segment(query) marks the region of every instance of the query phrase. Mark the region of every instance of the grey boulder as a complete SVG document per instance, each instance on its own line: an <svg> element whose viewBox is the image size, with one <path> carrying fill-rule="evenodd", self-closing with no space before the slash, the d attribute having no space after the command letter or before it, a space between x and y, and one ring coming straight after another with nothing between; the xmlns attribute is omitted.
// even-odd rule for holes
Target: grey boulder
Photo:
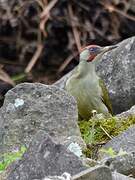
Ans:
<svg viewBox="0 0 135 180"><path fill-rule="evenodd" d="M131 175L133 176L131 177L135 177L135 152L131 152L133 153L129 153L124 155L120 155L113 158L109 158L105 160L104 165L108 166L111 170L112 171L120 173L128 176Z"/></svg>
<svg viewBox="0 0 135 180"><path fill-rule="evenodd" d="M99 62L97 66L97 70L101 78L104 80L110 95L110 97L112 101L113 109L115 113L119 113L129 109L129 108L135 104L135 72L134 74L135 68L135 37L131 37L131 38L125 40L119 43L117 48L105 54L104 55L103 57Z"/></svg>
<svg viewBox="0 0 135 180"><path fill-rule="evenodd" d="M49 176L44 178L43 180L101 180L99 179L104 180L134 180L134 178L127 176L124 175L116 172L112 172L112 175L110 171L107 167L97 167L93 169L90 169L83 171L80 173L72 177L71 176L70 174L66 173L64 173L60 176Z"/></svg>
<svg viewBox="0 0 135 180"><path fill-rule="evenodd" d="M82 163L76 155L75 155L71 152L63 145L55 143L52 140L44 131L39 131L34 137L27 151L24 155L22 159L9 167L9 172L10 172L7 178L7 180L36 180L34 179L42 180L47 176L59 176L65 172L70 173L68 174L74 175L86 169L87 169Z"/></svg>
<svg viewBox="0 0 135 180"><path fill-rule="evenodd" d="M105 166L95 166L95 167L87 169L77 174L72 177L72 180L112 180L112 176L111 172L109 168Z"/></svg>
<svg viewBox="0 0 135 180"><path fill-rule="evenodd" d="M115 151L113 152L119 153L121 149L127 153L133 152L134 151L135 153L135 125L133 125L133 126L129 128L125 131L112 139L113 140L108 141L105 145L102 146L102 148L107 150L107 149L111 148ZM103 159L106 158L111 157L106 153L100 152L99 156Z"/></svg>
<svg viewBox="0 0 135 180"><path fill-rule="evenodd" d="M124 175L116 172L113 172L112 175L112 179L115 180L135 180L134 178L127 176Z"/></svg>
<svg viewBox="0 0 135 180"><path fill-rule="evenodd" d="M104 151L105 152L101 151L100 150L99 155L100 159L102 159L104 165L107 165L112 171L116 171L122 174L127 175L132 175L134 178L135 176L135 125L131 126L133 127L127 128L129 129L125 131L116 137L115 137L104 145L103 144L102 149L107 150L110 148L117 154L113 157L112 158L109 154Z"/></svg>
<svg viewBox="0 0 135 180"><path fill-rule="evenodd" d="M117 115L118 118L123 119L127 119L131 117L135 117L135 105L133 106L127 111L121 113Z"/></svg>
<svg viewBox="0 0 135 180"><path fill-rule="evenodd" d="M80 145L85 146L85 144L81 137L80 131L77 122L78 116L76 103L73 97L69 96L64 90L57 88L59 87L45 85L38 83L23 83L18 85L12 89L6 94L5 99L3 106L0 110L0 152L5 151L13 150L16 146L24 144L28 146L34 135L40 130L42 130L49 134L56 141L64 144L64 142L68 146L71 142L75 142Z"/></svg>

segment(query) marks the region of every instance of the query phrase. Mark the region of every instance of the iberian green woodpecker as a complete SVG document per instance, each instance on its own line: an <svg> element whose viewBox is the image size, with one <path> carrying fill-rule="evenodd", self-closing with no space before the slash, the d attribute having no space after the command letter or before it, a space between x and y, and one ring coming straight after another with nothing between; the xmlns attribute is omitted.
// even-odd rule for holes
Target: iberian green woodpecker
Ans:
<svg viewBox="0 0 135 180"><path fill-rule="evenodd" d="M85 119L87 120L91 118L93 110L96 110L97 113L101 113L105 115L110 116L111 113L112 115L112 107L109 98L108 92L106 88L104 83L97 74L95 68L95 66L98 60L101 59L102 55L106 52L111 50L117 47L118 46L110 46L102 47L95 45L90 45L84 48L83 48L80 54L80 58L79 65L74 69L72 74L66 83L66 90L73 96L74 96L77 101L79 116L81 119Z"/></svg>

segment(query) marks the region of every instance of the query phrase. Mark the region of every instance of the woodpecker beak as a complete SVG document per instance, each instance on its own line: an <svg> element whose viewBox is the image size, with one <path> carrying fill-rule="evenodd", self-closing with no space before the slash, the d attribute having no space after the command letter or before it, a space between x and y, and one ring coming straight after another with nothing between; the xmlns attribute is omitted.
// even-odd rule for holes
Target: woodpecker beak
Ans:
<svg viewBox="0 0 135 180"><path fill-rule="evenodd" d="M111 46L101 47L100 52L101 53L103 54L104 53L109 51L118 47L117 45L113 45Z"/></svg>

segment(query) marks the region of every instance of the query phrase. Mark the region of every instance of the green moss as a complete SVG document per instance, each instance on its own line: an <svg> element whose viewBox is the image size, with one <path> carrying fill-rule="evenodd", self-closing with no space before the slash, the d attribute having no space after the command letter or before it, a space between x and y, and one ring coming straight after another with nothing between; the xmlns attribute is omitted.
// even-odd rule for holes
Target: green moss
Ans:
<svg viewBox="0 0 135 180"><path fill-rule="evenodd" d="M112 147L111 147L107 149L102 148L101 150L100 148L100 152L102 152L107 155L113 158L114 157L127 154L128 153L121 148L118 153L116 151L115 153L115 149L114 151Z"/></svg>
<svg viewBox="0 0 135 180"><path fill-rule="evenodd" d="M21 148L16 151L2 154L0 154L0 159L2 159L0 162L0 173L1 173L6 170L7 167L13 162L21 158L25 151L26 151L26 147L24 146L21 147Z"/></svg>
<svg viewBox="0 0 135 180"><path fill-rule="evenodd" d="M97 119L93 118L88 121L82 120L84 121L79 121L79 125L82 136L86 143L88 147L85 151L84 153L85 153L87 157L92 157L94 152L95 155L95 151L99 151L97 149L104 143L105 143L112 138L116 136L122 132L127 129L132 125L135 124L135 115L133 118L132 116L127 119L118 119L118 118L114 116L107 119Z"/></svg>

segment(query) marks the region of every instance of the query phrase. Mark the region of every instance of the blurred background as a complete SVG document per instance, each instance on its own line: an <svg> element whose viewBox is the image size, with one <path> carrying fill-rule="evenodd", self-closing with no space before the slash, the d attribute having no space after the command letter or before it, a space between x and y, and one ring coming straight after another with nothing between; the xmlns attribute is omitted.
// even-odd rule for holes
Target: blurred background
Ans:
<svg viewBox="0 0 135 180"><path fill-rule="evenodd" d="M47 84L51 84L75 67L78 63L78 54L81 48L89 44L97 44L102 46L115 44L127 38L135 35L135 0L0 0L0 106L2 105L5 93L17 84L24 82L39 82Z"/></svg>

